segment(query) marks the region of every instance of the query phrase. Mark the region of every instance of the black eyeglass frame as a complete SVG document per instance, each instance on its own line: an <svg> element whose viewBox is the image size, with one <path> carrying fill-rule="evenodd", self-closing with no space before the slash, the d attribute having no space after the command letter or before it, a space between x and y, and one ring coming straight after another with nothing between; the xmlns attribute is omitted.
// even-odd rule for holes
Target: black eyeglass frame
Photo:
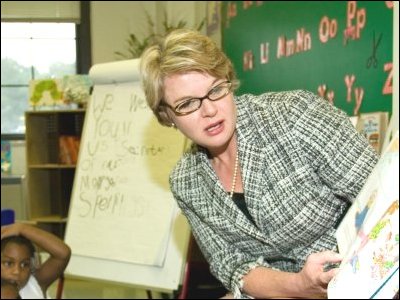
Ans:
<svg viewBox="0 0 400 300"><path fill-rule="evenodd" d="M176 115L181 116L187 115L199 110L203 102L203 100L207 99L211 101L216 101L220 100L230 93L231 92L232 84L229 80L227 80L220 83L211 89L209 91L206 95L202 97L197 97L188 99L178 104L174 107L163 101L160 104L160 106L165 106L170 108ZM176 110L179 106L183 105L183 104L194 100L200 100L200 105L195 110L188 112L180 112ZM215 99L210 99L209 97L212 92L223 84L228 84L228 88L226 93L223 95Z"/></svg>

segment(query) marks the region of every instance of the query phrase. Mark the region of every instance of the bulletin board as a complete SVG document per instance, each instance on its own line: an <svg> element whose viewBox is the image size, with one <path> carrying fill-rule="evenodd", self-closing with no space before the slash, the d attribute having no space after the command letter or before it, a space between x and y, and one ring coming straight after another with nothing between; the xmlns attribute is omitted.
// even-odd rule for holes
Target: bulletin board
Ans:
<svg viewBox="0 0 400 300"><path fill-rule="evenodd" d="M383 111L392 112L393 42L393 1L240 1L222 2L222 44L224 50L233 63L241 84L238 94L249 93L258 94L268 91L279 91L297 89L306 89L320 95L352 116L364 112Z"/></svg>

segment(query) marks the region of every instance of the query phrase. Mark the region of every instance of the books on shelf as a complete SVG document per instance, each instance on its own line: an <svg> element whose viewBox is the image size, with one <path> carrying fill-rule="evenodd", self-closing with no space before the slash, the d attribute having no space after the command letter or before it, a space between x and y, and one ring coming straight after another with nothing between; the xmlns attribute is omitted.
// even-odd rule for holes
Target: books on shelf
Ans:
<svg viewBox="0 0 400 300"><path fill-rule="evenodd" d="M341 299L345 298L364 299L391 298L398 291L399 285L398 275L399 261L399 139L399 133L397 132L378 162L361 191L338 228L336 234L339 251L344 257L338 272L328 285L328 298Z"/></svg>
<svg viewBox="0 0 400 300"><path fill-rule="evenodd" d="M63 135L59 136L59 159L60 163L70 165L74 165L77 163L79 151L80 141L80 137L76 136L68 135Z"/></svg>
<svg viewBox="0 0 400 300"><path fill-rule="evenodd" d="M379 155L381 153L382 147L384 140L388 124L388 112L373 112L369 113L362 113L358 118L356 127L359 132L364 135L370 144L376 151Z"/></svg>

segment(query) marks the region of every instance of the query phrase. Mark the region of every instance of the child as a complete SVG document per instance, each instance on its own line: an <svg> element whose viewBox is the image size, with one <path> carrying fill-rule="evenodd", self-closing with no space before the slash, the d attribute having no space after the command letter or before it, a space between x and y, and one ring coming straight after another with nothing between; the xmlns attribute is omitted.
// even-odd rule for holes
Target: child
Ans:
<svg viewBox="0 0 400 300"><path fill-rule="evenodd" d="M62 275L68 263L71 253L70 248L61 240L52 234L35 227L24 224L16 223L11 225L1 227L1 277L17 285L21 298L40 299L46 298L46 291L49 286ZM39 247L50 254L50 257L43 263L39 265L35 264L35 249L32 243L36 244Z"/></svg>
<svg viewBox="0 0 400 300"><path fill-rule="evenodd" d="M18 292L18 288L17 285L9 281L2 279L1 280L1 299L21 299L21 298Z"/></svg>

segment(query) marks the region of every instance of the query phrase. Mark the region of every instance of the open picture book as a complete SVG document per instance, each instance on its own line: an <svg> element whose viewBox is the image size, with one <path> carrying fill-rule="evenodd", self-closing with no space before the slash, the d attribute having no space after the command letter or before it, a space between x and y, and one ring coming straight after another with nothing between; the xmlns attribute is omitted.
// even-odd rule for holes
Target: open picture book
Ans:
<svg viewBox="0 0 400 300"><path fill-rule="evenodd" d="M340 253L344 256L338 272L328 285L328 298L335 299L341 298L366 299L385 299L392 298L399 289L399 135L398 130L390 143L383 152L380 159L368 178L366 183L347 213L337 230L336 236Z"/></svg>

